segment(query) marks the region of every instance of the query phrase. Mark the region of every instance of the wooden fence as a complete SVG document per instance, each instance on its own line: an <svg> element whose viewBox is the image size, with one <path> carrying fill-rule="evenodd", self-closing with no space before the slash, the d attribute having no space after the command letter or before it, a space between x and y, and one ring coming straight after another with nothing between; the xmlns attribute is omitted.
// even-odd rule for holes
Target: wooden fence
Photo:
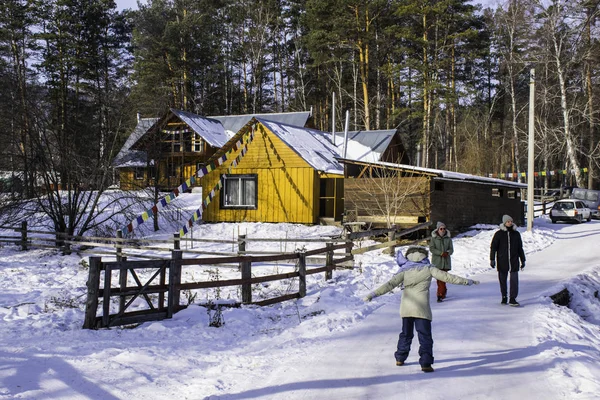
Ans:
<svg viewBox="0 0 600 400"><path fill-rule="evenodd" d="M231 305L249 304L268 305L306 296L306 275L324 273L327 280L332 278L333 270L353 262L354 255L387 247L393 252L396 246L401 245L401 237L430 227L429 221L404 230L398 227L348 233L345 238L290 238L250 238L240 234L236 240L180 238L176 233L171 240L114 238L71 236L55 232L28 230L25 222L19 227L0 227L15 231L18 235L0 237L0 242L11 243L21 246L24 251L33 248L60 248L65 254L75 250L79 253L93 253L90 258L86 309L83 328L94 329L171 318L173 314L185 306L180 305L182 291L238 286L242 297ZM241 275L239 279L181 283L182 270L183 266L237 267ZM298 278L298 291L267 299L258 300L252 299L252 284ZM297 250L293 252L270 252L248 251L247 243L264 241L277 242L309 243L313 242L326 243L325 247L313 250ZM283 262L293 263L294 271L263 276L252 276L252 267ZM207 243L210 242L232 244L232 252L210 252L194 249L181 249L182 244ZM353 249L354 242L363 238L387 236L386 242ZM131 312L132 305L138 299L143 299L147 308ZM147 250L153 253L168 252L168 256L135 254L132 250ZM151 278L144 282L140 279L140 268ZM100 254L114 257L116 261L103 260ZM184 258L184 254L194 257L201 255L218 257ZM134 257L142 260L128 260L128 256ZM111 304L117 310L111 314Z"/></svg>
<svg viewBox="0 0 600 400"><path fill-rule="evenodd" d="M88 289L85 316L83 328L94 329L171 318L173 314L183 308L180 304L181 291L186 290L217 288L229 286L241 286L241 300L238 304L253 304L263 306L306 296L306 275L324 273L327 280L332 278L332 271L342 263L352 260L351 250L352 242L342 244L336 245L328 243L326 247L314 250L286 254L254 256L245 255L230 257L183 259L182 250L173 250L171 260L156 260L128 261L124 259L112 262L103 262L100 257L90 257L90 267L87 285ZM214 266L237 263L241 274L240 279L181 283L182 270L183 266L194 266L207 265ZM294 278L298 278L298 292L258 301L252 299L252 285L260 283ZM273 275L252 277L252 264L285 260L296 262L297 268L292 272ZM306 257L325 253L326 263L324 267L307 268ZM143 298L148 306L146 310L126 311L137 298ZM152 271L150 279L143 283L135 271L141 269ZM118 312L111 314L112 298L119 298ZM344 257L334 259L334 250L345 249ZM113 272L118 272L118 286L113 286ZM97 314L101 302L102 314L99 318Z"/></svg>

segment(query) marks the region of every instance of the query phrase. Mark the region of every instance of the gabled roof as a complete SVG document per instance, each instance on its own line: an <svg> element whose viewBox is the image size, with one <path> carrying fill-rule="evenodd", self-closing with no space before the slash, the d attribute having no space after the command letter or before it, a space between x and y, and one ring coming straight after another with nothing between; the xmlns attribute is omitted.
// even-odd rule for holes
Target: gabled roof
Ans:
<svg viewBox="0 0 600 400"><path fill-rule="evenodd" d="M111 164L115 167L139 167L146 166L147 161L146 152L135 150L131 150L131 148L160 118L141 118L133 131L127 139L125 143Z"/></svg>
<svg viewBox="0 0 600 400"><path fill-rule="evenodd" d="M311 115L310 111L306 111L302 112L270 113L221 116L211 116L210 118L220 121L226 131L232 132L231 136L236 133L254 117L259 118L263 118L272 121L279 122L294 126L304 127Z"/></svg>
<svg viewBox="0 0 600 400"><path fill-rule="evenodd" d="M462 181L482 184L499 185L517 188L527 188L526 184L504 180L450 171L429 168L419 167L402 164L398 164L386 162L364 162L348 159L341 159L340 157L339 161L344 164L349 164L371 166L379 166L391 169L412 172L419 174L431 176L450 181Z"/></svg>
<svg viewBox="0 0 600 400"><path fill-rule="evenodd" d="M308 128L299 127L259 118L253 118L234 136L233 136L225 146L214 154L207 162L208 165L215 159L222 156L226 152L246 133L258 122L262 124L281 140L312 167L318 171L335 174L343 174L343 167L337 160L338 155L336 149L329 141L325 140L322 132Z"/></svg>
<svg viewBox="0 0 600 400"><path fill-rule="evenodd" d="M257 118L255 119L260 122L279 138L316 170L329 173L339 174L343 174L343 167L337 160L338 155L337 150L329 141L320 140L319 137L322 137L323 132L308 128L304 128L271 121L265 119Z"/></svg>
<svg viewBox="0 0 600 400"><path fill-rule="evenodd" d="M362 130L358 131L348 131L348 144L346 150L346 154L345 158L360 161L373 162L380 161L383 154L396 134L396 130L375 130L367 131ZM344 153L344 132L335 132L335 145L339 155L343 157ZM331 141L332 137L332 133L322 132L327 141Z"/></svg>
<svg viewBox="0 0 600 400"><path fill-rule="evenodd" d="M212 146L217 148L221 147L230 139L231 135L227 135L223 126L217 119L202 117L202 116L188 112L179 110L171 109L171 112L179 118L185 123L197 134Z"/></svg>

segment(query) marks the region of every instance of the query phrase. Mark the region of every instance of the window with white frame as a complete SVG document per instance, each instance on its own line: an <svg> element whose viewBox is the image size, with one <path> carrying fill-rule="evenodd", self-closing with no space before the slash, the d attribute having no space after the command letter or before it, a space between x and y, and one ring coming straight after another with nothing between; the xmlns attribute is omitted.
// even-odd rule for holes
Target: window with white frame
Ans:
<svg viewBox="0 0 600 400"><path fill-rule="evenodd" d="M221 208L232 208L255 209L257 208L257 193L258 189L257 182L257 174L249 174L247 175L225 175L223 178L223 186L221 190Z"/></svg>
<svg viewBox="0 0 600 400"><path fill-rule="evenodd" d="M193 135L192 138L192 151L195 152L201 152L202 150L202 138L201 138L197 135Z"/></svg>

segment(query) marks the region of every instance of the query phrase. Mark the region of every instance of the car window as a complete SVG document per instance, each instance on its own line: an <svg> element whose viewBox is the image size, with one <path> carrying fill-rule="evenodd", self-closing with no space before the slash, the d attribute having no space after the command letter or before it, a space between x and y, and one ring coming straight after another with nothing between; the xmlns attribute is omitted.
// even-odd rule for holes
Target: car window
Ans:
<svg viewBox="0 0 600 400"><path fill-rule="evenodd" d="M584 208L585 206L583 203L579 202L578 201L576 205L578 209L579 208Z"/></svg>
<svg viewBox="0 0 600 400"><path fill-rule="evenodd" d="M587 192L586 196L586 200L590 201L594 201L594 202L598 201L598 193L596 192Z"/></svg>
<svg viewBox="0 0 600 400"><path fill-rule="evenodd" d="M574 208L574 206L573 202L560 202L555 204L553 208L559 210L570 210Z"/></svg>

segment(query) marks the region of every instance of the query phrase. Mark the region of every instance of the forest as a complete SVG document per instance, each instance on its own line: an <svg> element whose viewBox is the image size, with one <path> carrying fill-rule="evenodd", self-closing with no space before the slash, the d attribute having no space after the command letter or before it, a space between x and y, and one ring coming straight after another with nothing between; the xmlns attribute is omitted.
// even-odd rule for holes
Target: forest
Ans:
<svg viewBox="0 0 600 400"><path fill-rule="evenodd" d="M0 178L2 191L28 199L55 191L59 204L78 202L86 189L106 190L113 182L112 160L136 124L136 116L161 117L170 107L207 116L312 110L314 128L327 131L344 129L346 110L350 113L349 130L399 129L413 165L526 181L530 87L535 89L534 113L536 186L555 187L568 184L597 189L600 170L598 119L599 83L598 0L507 0L492 8L461 0L139 0L137 10L118 10L113 0L3 0L0 4ZM63 200L57 187L83 189ZM57 207L45 203L49 213L62 213ZM15 191L15 173L20 177L20 187Z"/></svg>

